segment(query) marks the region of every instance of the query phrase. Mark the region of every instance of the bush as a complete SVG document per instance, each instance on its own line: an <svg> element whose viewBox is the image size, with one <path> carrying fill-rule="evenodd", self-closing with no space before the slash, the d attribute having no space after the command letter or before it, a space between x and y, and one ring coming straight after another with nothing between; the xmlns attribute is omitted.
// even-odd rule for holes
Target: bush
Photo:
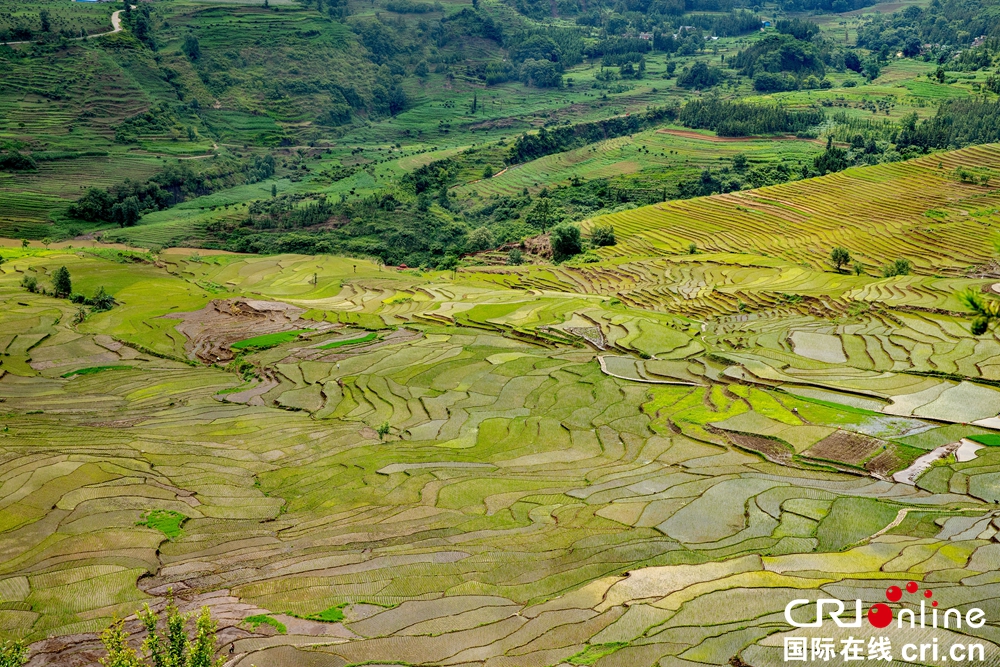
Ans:
<svg viewBox="0 0 1000 667"><path fill-rule="evenodd" d="M591 236L591 241L594 246L599 247L616 245L616 239L614 229L612 225L607 225L605 226L595 226L592 231Z"/></svg>
<svg viewBox="0 0 1000 667"><path fill-rule="evenodd" d="M909 259L899 258L893 262L882 267L882 274L885 278L897 276L905 276L912 272L912 264Z"/></svg>
<svg viewBox="0 0 1000 667"><path fill-rule="evenodd" d="M507 261L507 266L518 266L524 263L524 259L522 251L518 248L513 248L508 252Z"/></svg>
<svg viewBox="0 0 1000 667"><path fill-rule="evenodd" d="M551 244L553 252L553 256L556 261L561 261L580 253L583 249L582 244L582 240L579 227L568 223L560 224L553 228L551 236Z"/></svg>
<svg viewBox="0 0 1000 667"><path fill-rule="evenodd" d="M22 279L21 286L31 293L37 292L38 290L37 277L29 275L25 275Z"/></svg>

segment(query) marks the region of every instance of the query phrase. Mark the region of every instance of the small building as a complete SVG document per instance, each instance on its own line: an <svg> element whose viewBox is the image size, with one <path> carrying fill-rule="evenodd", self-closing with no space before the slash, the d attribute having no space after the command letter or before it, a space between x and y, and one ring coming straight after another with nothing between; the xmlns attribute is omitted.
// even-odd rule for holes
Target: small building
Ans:
<svg viewBox="0 0 1000 667"><path fill-rule="evenodd" d="M648 41L652 40L653 36L652 33L648 32L640 32L639 35L639 39L645 40Z"/></svg>
<svg viewBox="0 0 1000 667"><path fill-rule="evenodd" d="M771 27L771 22L767 20L762 20L761 23L762 23L762 27L767 28L767 27Z"/></svg>

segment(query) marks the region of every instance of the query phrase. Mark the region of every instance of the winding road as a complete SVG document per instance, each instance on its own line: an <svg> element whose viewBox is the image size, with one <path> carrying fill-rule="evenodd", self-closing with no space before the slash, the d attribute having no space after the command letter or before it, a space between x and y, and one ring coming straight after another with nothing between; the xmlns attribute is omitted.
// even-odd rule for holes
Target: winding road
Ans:
<svg viewBox="0 0 1000 667"><path fill-rule="evenodd" d="M95 38L118 33L122 31L120 16L122 10L116 10L111 16L112 30L106 32L93 34L69 39L72 41L79 41L85 39ZM24 41L8 42L0 42L0 44L9 45L7 46L22 44L34 43L33 39ZM131 5L131 9L136 9L136 5Z"/></svg>

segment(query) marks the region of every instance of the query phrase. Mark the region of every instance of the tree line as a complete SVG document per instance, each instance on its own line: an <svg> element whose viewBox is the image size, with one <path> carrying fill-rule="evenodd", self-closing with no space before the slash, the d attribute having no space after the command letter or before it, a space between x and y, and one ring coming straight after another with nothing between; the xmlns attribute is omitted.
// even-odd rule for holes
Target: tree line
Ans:
<svg viewBox="0 0 1000 667"><path fill-rule="evenodd" d="M111 222L123 227L134 225L143 214L150 211L163 210L188 199L242 184L258 182L274 175L275 163L273 156L265 155L241 160L215 157L207 168L197 172L187 161L170 166L144 182L128 179L106 189L90 187L82 197L69 207L68 213L72 217L91 222Z"/></svg>
<svg viewBox="0 0 1000 667"><path fill-rule="evenodd" d="M819 109L789 110L781 106L748 103L736 101L727 101L716 98L709 98L701 100L693 100L681 108L678 119L686 127L715 130L719 136L749 136L763 134L803 132L823 122L825 117L823 111Z"/></svg>

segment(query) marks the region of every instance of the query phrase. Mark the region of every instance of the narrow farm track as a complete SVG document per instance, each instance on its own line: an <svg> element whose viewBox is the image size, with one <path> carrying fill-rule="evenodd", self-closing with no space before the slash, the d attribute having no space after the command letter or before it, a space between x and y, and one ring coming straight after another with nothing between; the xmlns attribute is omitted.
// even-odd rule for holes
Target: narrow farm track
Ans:
<svg viewBox="0 0 1000 667"><path fill-rule="evenodd" d="M122 10L118 10L112 13L111 18L112 30L101 33L97 33L79 37L70 38L70 41L78 41L115 34L122 31L120 16ZM26 41L4 42L0 42L2 44L9 46L24 44L34 43L31 39ZM135 4L130 7L136 9Z"/></svg>

